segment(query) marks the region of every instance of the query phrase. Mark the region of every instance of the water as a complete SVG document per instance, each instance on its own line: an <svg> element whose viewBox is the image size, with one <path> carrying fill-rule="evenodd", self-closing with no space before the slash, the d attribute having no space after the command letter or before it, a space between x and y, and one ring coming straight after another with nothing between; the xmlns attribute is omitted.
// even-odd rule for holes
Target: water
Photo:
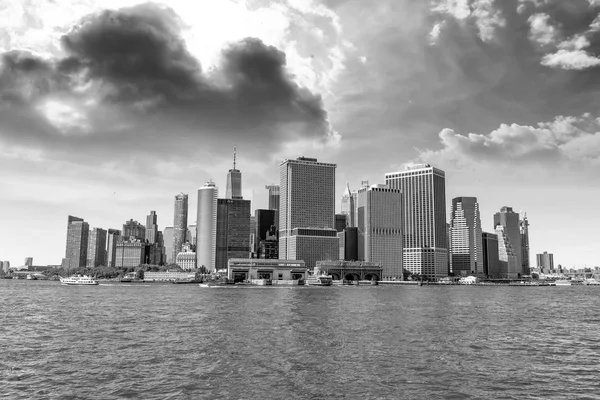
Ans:
<svg viewBox="0 0 600 400"><path fill-rule="evenodd" d="M111 399L132 398L155 399L330 399L464 399L468 398L525 399L575 398L600 399L598 368L600 361L600 287L369 287L267 287L201 288L196 285L129 285L119 284L90 287L67 287L55 282L0 280L0 399Z"/></svg>

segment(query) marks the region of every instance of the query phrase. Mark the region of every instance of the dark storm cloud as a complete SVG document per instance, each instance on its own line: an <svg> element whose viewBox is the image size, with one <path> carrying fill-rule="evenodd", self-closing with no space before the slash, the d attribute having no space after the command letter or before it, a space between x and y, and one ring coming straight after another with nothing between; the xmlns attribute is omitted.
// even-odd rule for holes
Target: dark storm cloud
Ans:
<svg viewBox="0 0 600 400"><path fill-rule="evenodd" d="M174 151L189 152L198 147L213 148L223 144L229 146L231 142L252 144L259 148L274 148L286 140L306 137L326 141L332 132L321 98L295 83L292 76L286 71L286 54L254 37L232 44L222 52L222 63L219 69L208 74L203 73L200 64L188 51L180 35L181 22L171 9L150 3L115 11L109 10L88 16L61 38L66 57L49 60L23 52L4 53L0 81L0 99L18 101L25 109L20 110L20 118L28 114L38 122L37 108L47 95L84 100L92 89L94 99L99 101L99 108L88 114L89 132L83 135L60 134L58 126L30 133L41 141L63 151L84 147L98 154L108 151L115 154L132 150L159 153L168 158ZM13 129L21 123L14 116L10 122L0 122L0 134L18 140L20 129ZM10 118L10 112L0 105L1 119Z"/></svg>

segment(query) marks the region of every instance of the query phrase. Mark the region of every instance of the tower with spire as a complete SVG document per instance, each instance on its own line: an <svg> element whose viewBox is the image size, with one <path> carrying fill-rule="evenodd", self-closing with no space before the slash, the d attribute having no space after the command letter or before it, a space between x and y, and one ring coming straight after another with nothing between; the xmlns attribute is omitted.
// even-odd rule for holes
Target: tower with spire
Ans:
<svg viewBox="0 0 600 400"><path fill-rule="evenodd" d="M227 176L226 197L228 199L242 199L242 180L241 173L236 167L236 149L234 146L233 155L233 169L230 169Z"/></svg>

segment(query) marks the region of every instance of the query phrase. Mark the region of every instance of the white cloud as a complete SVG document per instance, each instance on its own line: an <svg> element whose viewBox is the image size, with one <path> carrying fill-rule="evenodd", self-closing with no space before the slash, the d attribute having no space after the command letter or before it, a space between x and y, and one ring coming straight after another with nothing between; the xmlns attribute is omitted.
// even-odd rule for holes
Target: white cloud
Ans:
<svg viewBox="0 0 600 400"><path fill-rule="evenodd" d="M479 37L485 42L489 42L493 40L496 29L505 26L506 22L500 10L494 8L493 4L493 0L475 0L472 5L473 8L472 15L476 20L476 24L479 30Z"/></svg>
<svg viewBox="0 0 600 400"><path fill-rule="evenodd" d="M434 44L436 43L439 36L444 25L446 25L445 24L443 20L442 22L436 23L433 27L429 34L429 40L430 44Z"/></svg>
<svg viewBox="0 0 600 400"><path fill-rule="evenodd" d="M555 163L563 161L584 159L600 164L600 118L594 118L589 114L585 114L579 117L567 116L560 116L549 122L543 122L533 126L526 126L515 124L503 124L497 129L487 134L470 133L465 136L458 133L451 129L443 129L439 134L440 139L443 146L441 150L426 150L419 153L422 161L440 163L448 162L460 165L489 162L501 165L506 165L516 162L544 162Z"/></svg>
<svg viewBox="0 0 600 400"><path fill-rule="evenodd" d="M542 46L546 46L555 44L558 38L559 33L555 27L550 22L550 15L538 13L530 16L528 19L530 26L530 32L529 36L530 40Z"/></svg>
<svg viewBox="0 0 600 400"><path fill-rule="evenodd" d="M468 0L442 0L433 6L432 10L436 12L451 14L454 18L462 20L470 16L471 12Z"/></svg>
<svg viewBox="0 0 600 400"><path fill-rule="evenodd" d="M36 107L41 114L45 116L52 125L59 131L65 135L72 135L85 134L89 133L90 127L85 112L75 105L56 99L49 99L42 102Z"/></svg>
<svg viewBox="0 0 600 400"><path fill-rule="evenodd" d="M560 68L568 70L580 70L600 65L600 58L595 57L582 50L567 50L561 49L552 54L548 54L543 57L541 63L542 65L554 68Z"/></svg>

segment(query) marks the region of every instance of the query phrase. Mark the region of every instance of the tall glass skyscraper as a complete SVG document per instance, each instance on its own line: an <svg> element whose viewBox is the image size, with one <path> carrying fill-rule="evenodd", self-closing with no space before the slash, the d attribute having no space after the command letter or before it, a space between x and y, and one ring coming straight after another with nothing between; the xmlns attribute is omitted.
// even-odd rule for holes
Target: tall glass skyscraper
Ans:
<svg viewBox="0 0 600 400"><path fill-rule="evenodd" d="M87 268L93 268L102 265L106 266L106 249L107 231L101 228L93 228L89 233L88 241L87 260Z"/></svg>
<svg viewBox="0 0 600 400"><path fill-rule="evenodd" d="M150 245L156 243L157 239L158 228L157 223L157 216L155 211L151 211L149 215L147 216L146 221L146 225L145 238Z"/></svg>
<svg viewBox="0 0 600 400"><path fill-rule="evenodd" d="M172 256L173 263L175 262L177 254L181 251L183 244L187 241L188 209L188 194L181 193L175 196L174 209L173 241Z"/></svg>
<svg viewBox="0 0 600 400"><path fill-rule="evenodd" d="M477 274L484 275L483 260L482 229L480 216L479 205L476 197L456 197L452 201L450 220L450 243L451 271L456 275L462 275Z"/></svg>
<svg viewBox="0 0 600 400"><path fill-rule="evenodd" d="M339 256L339 244L335 228L335 176L336 164L319 162L313 158L300 157L295 160L286 160L280 163L280 198L279 231L279 255L280 259L297 260L304 260L307 267L313 268L318 260L337 260Z"/></svg>
<svg viewBox="0 0 600 400"><path fill-rule="evenodd" d="M197 220L196 227L197 232L196 235L196 264L198 268L203 266L210 271L214 271L216 267L216 246L217 224L217 207L218 189L214 182L208 180L203 187L198 190Z"/></svg>
<svg viewBox="0 0 600 400"><path fill-rule="evenodd" d="M402 193L403 209L398 211L403 213L403 252L403 267L414 274L423 275L430 278L436 278L448 276L448 238L446 218L445 172L426 164L408 166L402 171L385 174L386 184L394 189L400 189Z"/></svg>

